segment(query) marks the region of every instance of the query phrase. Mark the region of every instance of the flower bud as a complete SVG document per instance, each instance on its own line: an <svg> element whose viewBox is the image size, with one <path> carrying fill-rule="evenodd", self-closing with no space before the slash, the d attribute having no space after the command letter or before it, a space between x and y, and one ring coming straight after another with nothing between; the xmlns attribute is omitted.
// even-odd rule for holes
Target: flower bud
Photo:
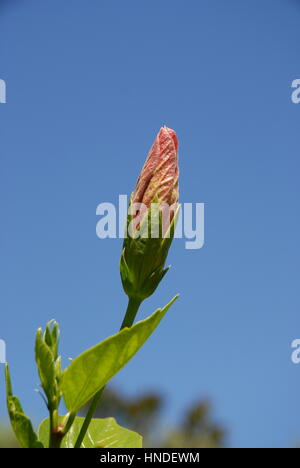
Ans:
<svg viewBox="0 0 300 468"><path fill-rule="evenodd" d="M54 321L50 321L46 326L45 332L40 329L37 330L35 346L35 356L42 387L47 398L47 403L48 407L55 411L58 407L62 396L61 385L62 372L61 363L61 358L58 354L58 349L60 334L58 323Z"/></svg>
<svg viewBox="0 0 300 468"><path fill-rule="evenodd" d="M175 131L166 127L162 127L151 149L137 182L136 188L131 198L127 222L127 236L125 237L121 259L121 276L124 289L128 296L141 301L153 294L158 285L169 268L164 268L168 252L173 239L177 217L179 212L178 197L178 179L179 175L178 162L178 141Z"/></svg>
<svg viewBox="0 0 300 468"><path fill-rule="evenodd" d="M178 141L175 131L166 127L162 127L149 153L137 183L135 191L133 195L133 202L144 203L148 208L156 195L159 203L166 203L171 206L178 201L178 179L179 175L178 164Z"/></svg>

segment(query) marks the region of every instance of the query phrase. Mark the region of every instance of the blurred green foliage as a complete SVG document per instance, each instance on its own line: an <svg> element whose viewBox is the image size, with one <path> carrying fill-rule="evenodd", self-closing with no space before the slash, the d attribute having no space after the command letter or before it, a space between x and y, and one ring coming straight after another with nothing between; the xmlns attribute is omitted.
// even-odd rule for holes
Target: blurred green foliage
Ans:
<svg viewBox="0 0 300 468"><path fill-rule="evenodd" d="M143 435L145 447L184 448L220 448L225 446L226 433L223 427L213 421L212 410L211 404L205 400L198 401L188 407L180 419L176 427L166 428L163 425L164 398L158 393L154 392L144 394L136 398L126 397L119 392L108 387L103 394L102 400L96 413L96 417L106 417L111 416L116 418L118 423Z"/></svg>
<svg viewBox="0 0 300 468"><path fill-rule="evenodd" d="M8 428L3 426L4 427L0 427L0 448L18 448L19 446L17 441L12 431Z"/></svg>
<svg viewBox="0 0 300 468"><path fill-rule="evenodd" d="M184 413L175 427L166 428L163 424L164 399L158 392L145 393L136 398L124 396L121 392L114 390L116 389L107 388L104 393L101 403L96 413L96 417L115 417L118 423L143 435L145 447L184 448L220 448L225 446L226 440L226 433L222 427L214 422L212 415L212 408L210 403L205 400L198 401L191 405ZM17 448L18 444L11 430L2 426L0 429L0 448ZM84 415L84 409L81 414Z"/></svg>

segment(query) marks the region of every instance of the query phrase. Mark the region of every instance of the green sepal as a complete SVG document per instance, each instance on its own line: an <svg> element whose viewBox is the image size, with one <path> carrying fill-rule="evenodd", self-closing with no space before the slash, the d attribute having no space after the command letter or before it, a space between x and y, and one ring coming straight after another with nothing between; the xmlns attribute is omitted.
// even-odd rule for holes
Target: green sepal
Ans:
<svg viewBox="0 0 300 468"><path fill-rule="evenodd" d="M152 212L150 208L142 221L138 230L139 237L132 237L129 235L124 240L120 263L120 271L123 288L126 294L130 297L142 301L153 294L169 269L165 265L169 249L173 240L177 221L179 216L180 206L178 208L171 222L168 230L164 237L162 237L162 214L159 215L159 233L160 237L157 238L151 237L151 222ZM133 219L129 213L127 221L127 235L129 225ZM143 237L143 233L147 233L148 237Z"/></svg>
<svg viewBox="0 0 300 468"><path fill-rule="evenodd" d="M44 340L52 352L55 361L58 357L58 349L60 336L60 332L59 327L57 322L53 320L52 320L47 323L44 335ZM51 328L52 325L52 330Z"/></svg>

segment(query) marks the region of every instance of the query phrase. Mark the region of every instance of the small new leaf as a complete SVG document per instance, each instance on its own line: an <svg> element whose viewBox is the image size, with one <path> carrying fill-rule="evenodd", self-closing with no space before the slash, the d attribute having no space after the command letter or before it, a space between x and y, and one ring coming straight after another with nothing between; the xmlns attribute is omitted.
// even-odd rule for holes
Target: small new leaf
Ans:
<svg viewBox="0 0 300 468"><path fill-rule="evenodd" d="M19 441L21 448L44 448L43 444L39 441L33 429L32 424L30 420L25 414L19 401L17 397L13 395L9 369L7 364L5 370L6 382L7 406L11 424L17 439Z"/></svg>

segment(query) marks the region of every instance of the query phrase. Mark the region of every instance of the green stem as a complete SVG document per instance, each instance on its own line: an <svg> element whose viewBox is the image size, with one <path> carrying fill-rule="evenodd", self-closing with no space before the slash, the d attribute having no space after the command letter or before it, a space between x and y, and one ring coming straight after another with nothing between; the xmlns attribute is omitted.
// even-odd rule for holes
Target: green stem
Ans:
<svg viewBox="0 0 300 468"><path fill-rule="evenodd" d="M50 415L49 422L50 420L50 427L49 444L49 448L60 448L61 440L62 442L62 437L58 429L58 415L57 410L50 409L49 411Z"/></svg>
<svg viewBox="0 0 300 468"><path fill-rule="evenodd" d="M68 413L65 417L62 423L62 430L61 430L63 437L68 433L76 417L76 413Z"/></svg>
<svg viewBox="0 0 300 468"><path fill-rule="evenodd" d="M78 437L74 448L80 448L94 414L98 406L102 396L105 387L103 387L93 398ZM121 330L126 327L130 327L132 326L140 306L142 301L138 299L133 298L129 298L128 306L126 312L125 316L120 329Z"/></svg>
<svg viewBox="0 0 300 468"><path fill-rule="evenodd" d="M90 423L97 408L99 404L104 388L104 386L93 398L87 414L85 418L84 422L82 426L78 437L75 444L74 448L81 448L81 445L86 434L88 430Z"/></svg>
<svg viewBox="0 0 300 468"><path fill-rule="evenodd" d="M53 448L53 433L54 423L53 410L50 410L49 408L49 425L50 423L49 432L49 448Z"/></svg>
<svg viewBox="0 0 300 468"><path fill-rule="evenodd" d="M130 327L132 326L140 306L142 301L140 299L130 298L129 299L128 305L125 316L120 329L121 330L126 327Z"/></svg>

